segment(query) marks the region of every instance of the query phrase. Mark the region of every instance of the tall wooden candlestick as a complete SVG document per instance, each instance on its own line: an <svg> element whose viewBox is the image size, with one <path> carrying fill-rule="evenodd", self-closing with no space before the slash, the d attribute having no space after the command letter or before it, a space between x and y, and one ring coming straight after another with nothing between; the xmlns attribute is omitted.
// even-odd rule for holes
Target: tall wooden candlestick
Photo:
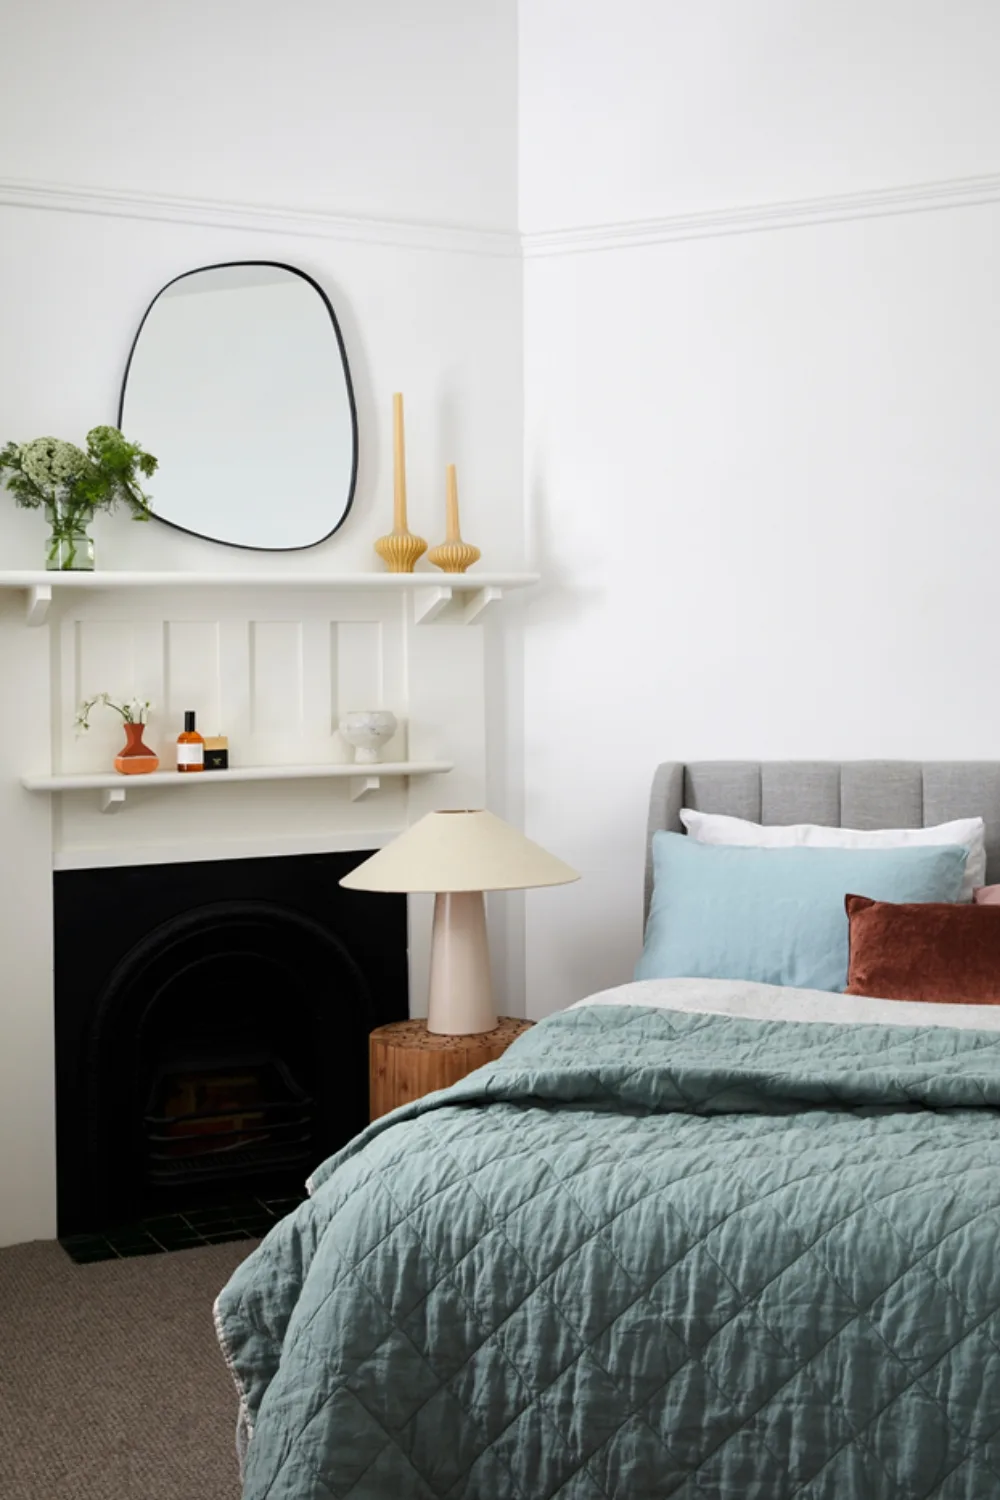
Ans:
<svg viewBox="0 0 1000 1500"><path fill-rule="evenodd" d="M446 470L446 541L428 552L428 560L443 571L451 573L463 573L481 557L481 550L461 540L460 530L456 466L450 463Z"/></svg>
<svg viewBox="0 0 1000 1500"><path fill-rule="evenodd" d="M446 469L446 541L460 541L457 481L456 468L454 464L449 464Z"/></svg>
<svg viewBox="0 0 1000 1500"><path fill-rule="evenodd" d="M393 398L393 441L394 463L394 530L404 533L407 529L405 443L405 432L402 393L394 393Z"/></svg>
<svg viewBox="0 0 1000 1500"><path fill-rule="evenodd" d="M427 541L409 531L407 524L404 415L402 394L394 393L393 398L394 509L394 528L389 535L379 538L374 544L374 549L385 562L389 571L396 573L412 573L416 562L427 549Z"/></svg>

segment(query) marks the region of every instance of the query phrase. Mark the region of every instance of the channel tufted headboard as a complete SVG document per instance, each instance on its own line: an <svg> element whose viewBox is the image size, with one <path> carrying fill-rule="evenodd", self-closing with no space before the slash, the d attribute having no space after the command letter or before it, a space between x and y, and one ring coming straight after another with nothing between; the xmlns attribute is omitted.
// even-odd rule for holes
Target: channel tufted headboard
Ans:
<svg viewBox="0 0 1000 1500"><path fill-rule="evenodd" d="M705 761L686 764L667 761L656 769L651 793L646 853L645 908L647 915L652 886L651 835L658 830L684 832L678 815L682 806L777 825L804 822L861 829L928 826L964 817L982 816L986 823L987 881L1000 883L1000 762L916 761L783 762Z"/></svg>

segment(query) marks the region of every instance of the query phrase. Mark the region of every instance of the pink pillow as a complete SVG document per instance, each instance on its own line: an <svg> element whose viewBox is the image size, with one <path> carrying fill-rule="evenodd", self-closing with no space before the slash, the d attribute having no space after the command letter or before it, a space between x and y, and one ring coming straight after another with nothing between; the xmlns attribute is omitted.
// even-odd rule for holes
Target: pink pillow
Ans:
<svg viewBox="0 0 1000 1500"><path fill-rule="evenodd" d="M974 900L975 904L992 905L1000 905L1000 885L989 885L975 888L974 893Z"/></svg>

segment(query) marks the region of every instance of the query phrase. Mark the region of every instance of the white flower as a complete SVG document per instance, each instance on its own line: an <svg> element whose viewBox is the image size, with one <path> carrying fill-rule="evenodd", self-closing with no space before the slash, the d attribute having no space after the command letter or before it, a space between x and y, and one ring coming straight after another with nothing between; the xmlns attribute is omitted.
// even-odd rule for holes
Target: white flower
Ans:
<svg viewBox="0 0 1000 1500"><path fill-rule="evenodd" d="M59 439L46 437L36 439L20 447L19 454L22 471L42 492L52 492L59 487L70 483L80 474L86 463L86 455L73 444Z"/></svg>
<svg viewBox="0 0 1000 1500"><path fill-rule="evenodd" d="M90 729L89 715L93 708L99 703L107 702L108 696L105 692L96 695L92 698L83 702L78 709L75 721L75 731L78 737Z"/></svg>

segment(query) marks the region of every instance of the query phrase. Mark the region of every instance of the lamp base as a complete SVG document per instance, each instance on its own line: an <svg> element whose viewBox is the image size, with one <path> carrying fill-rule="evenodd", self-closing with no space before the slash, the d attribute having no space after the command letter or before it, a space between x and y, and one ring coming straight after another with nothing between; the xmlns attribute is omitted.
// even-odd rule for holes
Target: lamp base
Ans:
<svg viewBox="0 0 1000 1500"><path fill-rule="evenodd" d="M444 892L436 894L432 934L427 1031L438 1034L469 1035L492 1031L498 1023L493 1000L483 892Z"/></svg>

